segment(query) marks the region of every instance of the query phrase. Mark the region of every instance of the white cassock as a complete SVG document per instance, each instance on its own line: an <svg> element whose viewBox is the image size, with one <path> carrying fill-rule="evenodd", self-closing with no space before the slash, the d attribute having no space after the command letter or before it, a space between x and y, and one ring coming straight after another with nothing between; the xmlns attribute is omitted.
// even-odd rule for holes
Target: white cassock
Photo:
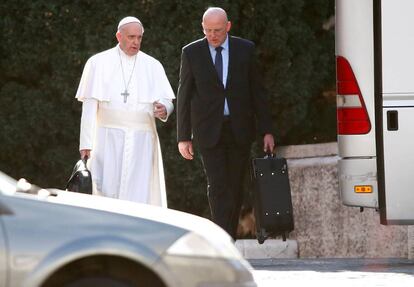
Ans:
<svg viewBox="0 0 414 287"><path fill-rule="evenodd" d="M163 104L167 110L167 119L173 110L173 104L174 94L163 67L159 61L140 51L136 56L128 56L118 46L92 56L85 65L76 96L78 100L83 102L80 137L80 150L91 149L90 167L96 192L105 196L166 207L167 203L162 158L153 110L153 103L157 101ZM126 89L130 94L126 97L122 94Z"/></svg>

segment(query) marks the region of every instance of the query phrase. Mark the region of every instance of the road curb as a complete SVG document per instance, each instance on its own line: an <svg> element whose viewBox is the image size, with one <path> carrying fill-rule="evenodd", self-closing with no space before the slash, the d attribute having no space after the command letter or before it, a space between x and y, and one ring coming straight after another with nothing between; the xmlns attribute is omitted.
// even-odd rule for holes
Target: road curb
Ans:
<svg viewBox="0 0 414 287"><path fill-rule="evenodd" d="M244 240L237 240L235 244L238 249L245 259L261 259L284 258L288 259L291 258L298 258L298 245L296 240L288 240L284 241L280 239L270 239L266 240L263 244L259 244L257 240L253 239L246 239Z"/></svg>

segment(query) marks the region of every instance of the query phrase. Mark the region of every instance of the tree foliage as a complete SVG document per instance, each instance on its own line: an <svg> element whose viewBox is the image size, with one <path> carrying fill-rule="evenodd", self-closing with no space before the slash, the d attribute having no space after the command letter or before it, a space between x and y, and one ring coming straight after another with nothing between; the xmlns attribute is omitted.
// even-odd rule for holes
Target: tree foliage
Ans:
<svg viewBox="0 0 414 287"><path fill-rule="evenodd" d="M0 169L16 178L24 177L41 186L63 187L78 156L78 146L81 105L74 98L84 64L91 55L114 46L116 42L115 34L118 21L126 15L138 16L145 26L145 34L141 49L162 62L173 87L177 91L181 47L203 36L200 23L203 12L208 6L221 6L226 10L233 25L231 34L250 39L256 43L260 70L269 93L277 145L310 143L335 140L335 104L328 92L334 88L334 37L332 28L323 28L325 24L333 14L333 1L327 0L256 0L224 1L142 0L138 1L88 0L63 1L41 0L29 1L15 0L0 3L1 54L0 63ZM177 153L175 118L174 113L167 123L158 123L162 146L170 206L205 216L208 209L205 191L206 185L199 156L192 162L187 162Z"/></svg>

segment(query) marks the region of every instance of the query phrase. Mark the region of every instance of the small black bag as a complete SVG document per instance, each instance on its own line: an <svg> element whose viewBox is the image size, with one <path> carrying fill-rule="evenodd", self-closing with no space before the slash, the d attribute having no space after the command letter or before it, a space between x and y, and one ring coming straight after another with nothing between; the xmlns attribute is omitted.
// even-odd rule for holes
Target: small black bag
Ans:
<svg viewBox="0 0 414 287"><path fill-rule="evenodd" d="M80 159L75 165L72 173L68 181L65 189L69 191L88 194L92 194L92 180L91 173L87 167L86 162L87 164L87 157L83 158L85 159Z"/></svg>

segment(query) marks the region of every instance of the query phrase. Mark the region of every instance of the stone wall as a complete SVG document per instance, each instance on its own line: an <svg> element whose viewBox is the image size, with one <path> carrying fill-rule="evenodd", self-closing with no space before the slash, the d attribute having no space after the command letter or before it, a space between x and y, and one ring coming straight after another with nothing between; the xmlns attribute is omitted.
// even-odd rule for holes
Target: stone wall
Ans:
<svg viewBox="0 0 414 287"><path fill-rule="evenodd" d="M370 258L393 257L408 258L408 226L385 226L380 224L379 215L374 209L365 209L362 213L357 207L349 207L342 205L338 188L337 165L337 143L327 143L325 144L280 147L277 153L288 159L289 173L294 211L295 230L290 234L289 238L297 241L298 251L298 257L302 258L329 257L357 257Z"/></svg>

